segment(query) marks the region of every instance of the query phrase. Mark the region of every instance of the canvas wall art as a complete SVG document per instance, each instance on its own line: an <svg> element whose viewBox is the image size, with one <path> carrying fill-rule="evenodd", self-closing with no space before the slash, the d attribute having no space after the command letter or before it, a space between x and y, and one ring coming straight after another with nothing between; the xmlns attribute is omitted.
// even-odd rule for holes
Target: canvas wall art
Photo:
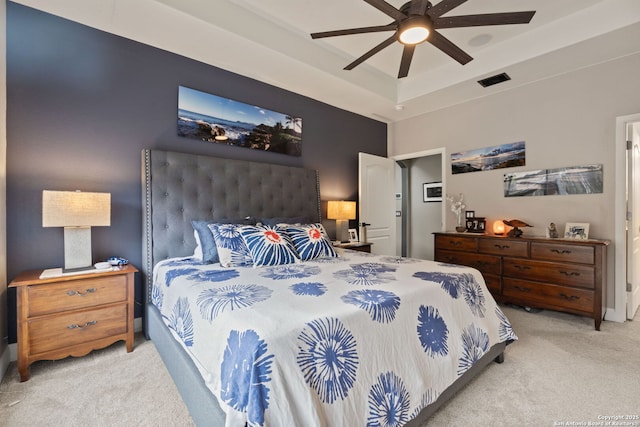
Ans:
<svg viewBox="0 0 640 427"><path fill-rule="evenodd" d="M504 197L531 196L586 194L603 193L603 168L602 164L580 166L522 172L504 174Z"/></svg>
<svg viewBox="0 0 640 427"><path fill-rule="evenodd" d="M195 139L211 143L222 144L279 153L296 156L300 156L302 148L302 119L281 113L185 87L179 85L178 102L178 136Z"/></svg>
<svg viewBox="0 0 640 427"><path fill-rule="evenodd" d="M489 170L520 166L525 166L525 142L522 141L513 143L460 152L451 154L451 160L452 174L456 174Z"/></svg>

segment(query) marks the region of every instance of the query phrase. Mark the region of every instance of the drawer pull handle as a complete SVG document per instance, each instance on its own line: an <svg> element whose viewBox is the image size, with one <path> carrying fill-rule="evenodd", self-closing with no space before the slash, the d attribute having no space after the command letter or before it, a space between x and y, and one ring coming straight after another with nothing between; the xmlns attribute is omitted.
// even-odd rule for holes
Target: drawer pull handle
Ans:
<svg viewBox="0 0 640 427"><path fill-rule="evenodd" d="M570 250L565 250L553 249L550 251L559 254L569 254L573 252Z"/></svg>
<svg viewBox="0 0 640 427"><path fill-rule="evenodd" d="M459 246L463 243L460 241L449 241L449 244L452 246Z"/></svg>
<svg viewBox="0 0 640 427"><path fill-rule="evenodd" d="M490 265L489 264L489 262L483 261L479 261L478 260L477 265L482 267Z"/></svg>
<svg viewBox="0 0 640 427"><path fill-rule="evenodd" d="M90 326L97 324L97 322L96 320L92 320L92 321L87 322L83 325L73 324L67 326L68 329L78 329L83 330Z"/></svg>
<svg viewBox="0 0 640 427"><path fill-rule="evenodd" d="M494 246L499 249L501 250L504 249L508 249L511 247L508 245L503 245L495 244Z"/></svg>
<svg viewBox="0 0 640 427"><path fill-rule="evenodd" d="M559 296L569 301L573 301L579 299L580 297L573 295L569 296L563 293L560 293Z"/></svg>
<svg viewBox="0 0 640 427"><path fill-rule="evenodd" d="M514 265L514 268L518 270L530 270L530 267L528 266Z"/></svg>
<svg viewBox="0 0 640 427"><path fill-rule="evenodd" d="M88 288L90 289L86 289L85 292L73 290L67 291L67 295L70 296L76 296L74 295L84 296L88 294L96 292L96 288Z"/></svg>
<svg viewBox="0 0 640 427"><path fill-rule="evenodd" d="M579 276L580 274L581 273L575 272L560 271L560 273L566 276Z"/></svg>
<svg viewBox="0 0 640 427"><path fill-rule="evenodd" d="M520 291L525 292L530 292L531 290L531 288L518 286L516 286L518 285L514 286L514 288Z"/></svg>

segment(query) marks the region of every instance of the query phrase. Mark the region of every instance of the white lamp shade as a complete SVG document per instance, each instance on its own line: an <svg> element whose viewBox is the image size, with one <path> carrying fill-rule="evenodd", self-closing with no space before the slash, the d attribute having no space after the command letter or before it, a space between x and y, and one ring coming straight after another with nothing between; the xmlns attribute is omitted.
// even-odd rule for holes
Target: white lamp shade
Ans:
<svg viewBox="0 0 640 427"><path fill-rule="evenodd" d="M327 219L344 220L352 220L356 218L356 202L352 201L328 201L327 212Z"/></svg>
<svg viewBox="0 0 640 427"><path fill-rule="evenodd" d="M70 227L93 226L110 226L110 201L111 197L110 193L102 193L71 191L57 191L43 190L43 227Z"/></svg>

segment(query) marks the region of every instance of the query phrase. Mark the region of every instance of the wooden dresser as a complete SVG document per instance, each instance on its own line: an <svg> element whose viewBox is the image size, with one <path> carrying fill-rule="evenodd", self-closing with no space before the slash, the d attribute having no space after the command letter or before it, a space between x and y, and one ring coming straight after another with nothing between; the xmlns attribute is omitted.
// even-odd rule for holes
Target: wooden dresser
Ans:
<svg viewBox="0 0 640 427"><path fill-rule="evenodd" d="M93 350L105 347L119 340L125 340L127 352L133 351L134 335L134 274L138 271L135 267L129 265L108 271L77 275L71 275L40 279L41 270L20 273L11 283L10 287L16 288L17 294L18 370L22 382L29 379L29 365L38 360L55 360L71 356L83 356Z"/></svg>
<svg viewBox="0 0 640 427"><path fill-rule="evenodd" d="M557 310L594 318L595 330L600 330L600 324L605 313L606 299L606 253L609 242L598 240L576 240L529 237L512 238L508 237L459 233L435 233L435 261L471 266L479 270L483 275L490 291L497 301L530 307Z"/></svg>

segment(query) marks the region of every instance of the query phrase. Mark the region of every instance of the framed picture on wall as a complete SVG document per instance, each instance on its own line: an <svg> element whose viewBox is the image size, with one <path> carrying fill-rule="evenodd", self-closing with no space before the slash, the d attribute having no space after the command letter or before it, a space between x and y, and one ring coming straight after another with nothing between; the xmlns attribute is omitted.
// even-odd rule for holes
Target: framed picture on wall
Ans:
<svg viewBox="0 0 640 427"><path fill-rule="evenodd" d="M442 182L433 182L429 183L423 183L423 202L442 202Z"/></svg>

